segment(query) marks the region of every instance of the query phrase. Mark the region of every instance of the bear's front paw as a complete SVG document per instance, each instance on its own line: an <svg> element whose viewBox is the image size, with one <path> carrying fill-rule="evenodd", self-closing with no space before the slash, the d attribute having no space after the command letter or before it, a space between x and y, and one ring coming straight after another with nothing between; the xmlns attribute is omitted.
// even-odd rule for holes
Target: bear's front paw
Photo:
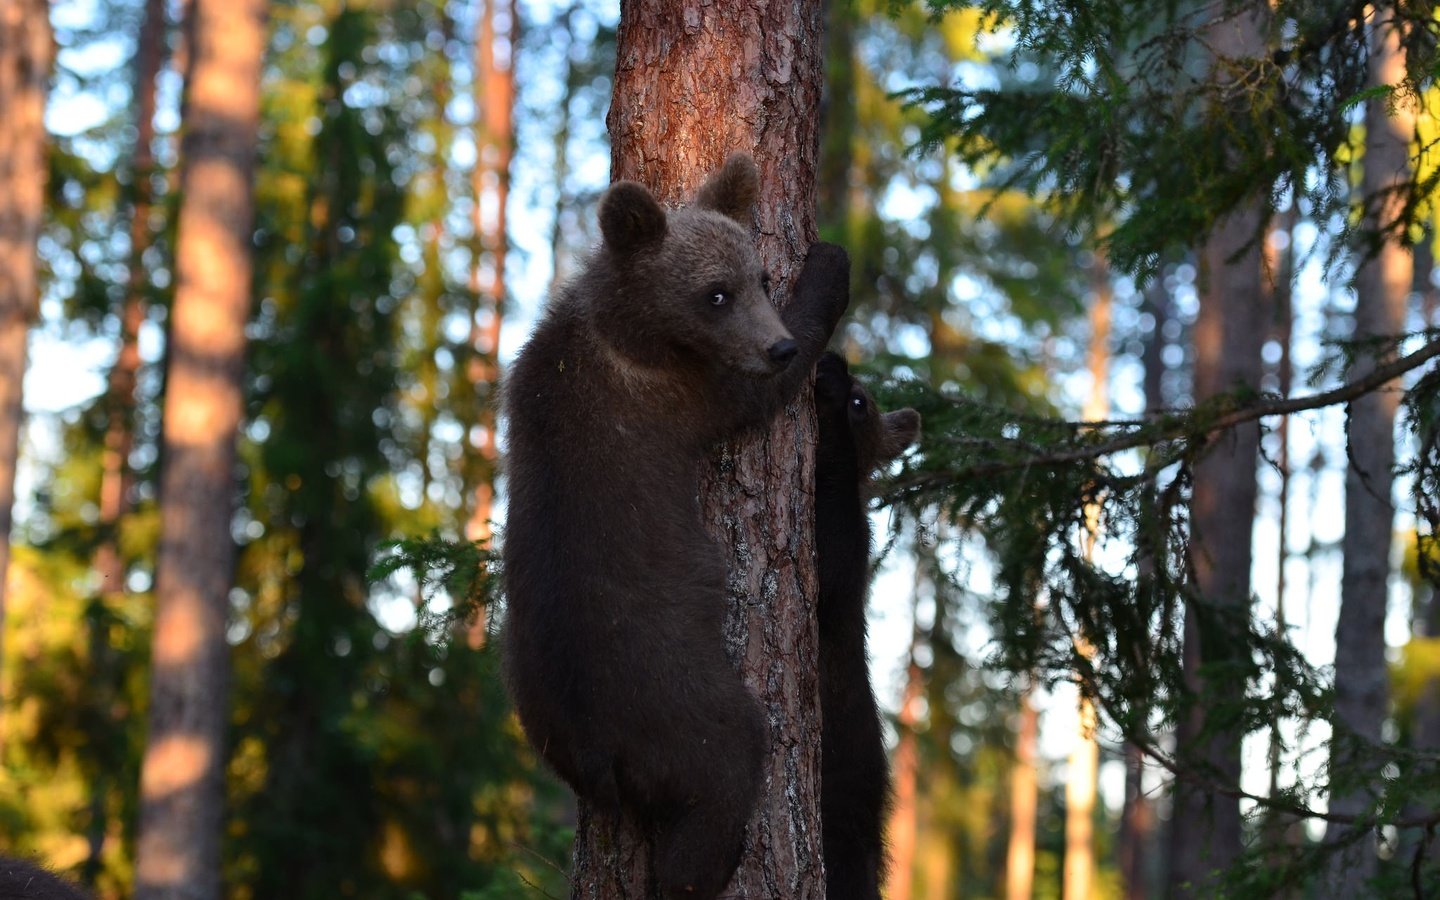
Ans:
<svg viewBox="0 0 1440 900"><path fill-rule="evenodd" d="M825 311L825 322L833 328L845 311L849 304L850 264L846 251L838 245L822 242L811 245L796 284L796 296L803 303Z"/></svg>

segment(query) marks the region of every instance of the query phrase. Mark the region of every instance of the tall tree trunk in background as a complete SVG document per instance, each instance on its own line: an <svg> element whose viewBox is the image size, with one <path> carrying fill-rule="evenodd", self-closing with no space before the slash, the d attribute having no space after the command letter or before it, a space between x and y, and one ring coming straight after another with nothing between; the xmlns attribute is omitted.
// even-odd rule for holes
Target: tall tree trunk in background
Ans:
<svg viewBox="0 0 1440 900"><path fill-rule="evenodd" d="M1028 688L1020 699L1014 763L1011 772L1010 797L1010 825L1006 864L1006 900L1031 900L1033 889L1035 861L1038 796L1038 713L1031 700Z"/></svg>
<svg viewBox="0 0 1440 900"><path fill-rule="evenodd" d="M1198 596L1186 604L1186 673L1191 689L1215 695L1238 688L1233 684L1207 686L1201 683L1200 668L1235 663L1250 612L1253 521L1256 501L1259 424L1250 423L1218 437L1195 467L1189 552ZM1264 214L1260 200L1246 201L1216 225L1201 250L1200 308L1194 331L1195 353L1194 399L1197 403L1240 386L1258 390L1262 374L1261 348L1270 324L1259 240ZM1241 818L1238 801L1184 778L1175 787L1170 851L1172 896L1208 898L1216 894L1210 876L1234 863L1241 851ZM1226 785L1240 784L1242 727L1234 724L1218 725L1203 704L1177 727L1177 744L1195 764ZM1268 4L1260 1L1217 22L1209 31L1216 52L1233 59L1261 55L1268 27Z"/></svg>
<svg viewBox="0 0 1440 900"><path fill-rule="evenodd" d="M1099 745L1095 732L1098 722L1096 709L1092 700L1082 693L1079 706L1079 733L1070 755L1066 788L1066 807L1063 900L1088 900L1091 894L1095 868L1094 823L1099 757ZM1100 421L1108 415L1109 403L1108 388L1113 291L1110 283L1109 270L1102 254L1097 250L1092 276L1093 298L1089 314L1090 336L1089 357L1090 391L1081 416L1088 421ZM1093 559L1094 545L1100 529L1098 504L1092 504L1085 510L1086 526L1084 554L1087 560ZM1077 637L1077 652L1087 658L1093 656L1094 649Z"/></svg>
<svg viewBox="0 0 1440 900"><path fill-rule="evenodd" d="M129 269L126 294L119 311L120 335L117 357L109 373L103 406L107 418L101 476L98 529L99 541L92 560L99 587L88 623L90 658L94 681L90 687L97 709L110 710L120 674L114 670L114 653L110 643L110 600L125 592L125 567L119 543L121 522L133 507L132 487L135 480L128 460L134 444L137 378L141 362L137 335L146 315L147 270L143 256L151 244L151 199L155 160L153 151L157 77L164 61L167 24L164 0L147 0L133 64L134 86L135 144L131 160ZM101 770L91 785L90 820L87 829L88 853L83 869L86 882L92 884L99 873L109 822L105 807L114 773Z"/></svg>
<svg viewBox="0 0 1440 900"><path fill-rule="evenodd" d="M1298 198L1292 198L1291 206L1283 215L1267 242L1267 267L1276 272L1271 305L1274 315L1274 333L1280 352L1276 365L1277 390L1281 397L1289 397L1293 381L1293 365L1291 355L1294 318L1292 285L1295 275L1294 231L1298 218ZM1277 447L1274 458L1280 479L1277 500L1279 509L1276 569L1276 628L1281 634L1286 631L1289 587L1286 570L1290 555L1288 547L1291 467L1290 460L1289 417L1284 415L1276 426ZM1293 853L1296 822L1293 816L1274 810L1265 812L1262 839L1277 858L1283 859ZM1278 797L1281 789L1280 778L1283 765L1280 721L1271 725L1268 748L1269 796ZM1285 235L1285 249L1277 246L1275 237ZM1293 890L1277 895L1276 900L1285 900L1293 895Z"/></svg>
<svg viewBox="0 0 1440 900"><path fill-rule="evenodd" d="M732 150L752 152L759 168L761 189L756 211L759 250L780 296L785 299L816 231L815 190L823 49L820 0L764 5L725 0L698 7L661 0L633 0L622 7L613 98L607 122L612 140L612 177L645 183L664 202L685 201ZM726 630L728 652L765 710L771 727L762 792L747 830L745 853L726 896L753 900L823 898L824 887L819 810L820 765L812 482L815 427L810 390L805 390L769 428L722 448L702 476L701 506L716 538L726 550L731 578ZM647 898L648 860L643 839L626 825L594 816L582 804L574 867L576 895L595 898Z"/></svg>
<svg viewBox="0 0 1440 900"><path fill-rule="evenodd" d="M0 128L0 629L4 625L6 587L20 430L23 417L22 386L26 365L28 329L37 312L39 288L38 283L37 242L44 215L44 197L48 168L44 111L53 58L53 46L46 0L0 0L0 105L5 123Z"/></svg>
<svg viewBox="0 0 1440 900"><path fill-rule="evenodd" d="M472 175L474 248L470 287L480 304L471 326L475 354L471 380L480 396L477 447L479 466L473 489L475 499L467 529L469 540L489 541L498 455L496 408L499 373L499 345L506 293L505 267L508 246L506 213L514 141L515 64L519 26L514 0L481 0L483 7L475 42L476 164ZM471 623L468 640L473 648L482 645L487 621L482 609ZM498 30L497 11L509 22L503 33Z"/></svg>
<svg viewBox="0 0 1440 900"><path fill-rule="evenodd" d="M1153 846L1155 815L1145 788L1145 752L1136 744L1126 740L1123 749L1125 772L1124 797L1119 826L1118 848L1119 864L1124 900L1144 900L1149 894L1149 862L1154 852ZM1169 339L1164 334L1175 315L1163 269L1146 289L1142 301L1142 310L1151 316L1153 326L1142 352L1143 387L1147 414L1155 414L1170 404L1165 392L1165 351ZM1155 561L1147 556L1142 562L1142 569L1153 572Z"/></svg>
<svg viewBox="0 0 1440 900"><path fill-rule="evenodd" d="M147 0L134 61L134 105L136 136L131 166L130 205L130 247L126 295L120 313L120 343L115 363L110 370L104 403L107 417L99 507L100 544L93 559L102 595L124 591L124 569L118 546L118 526L132 506L131 490L134 478L127 461L134 442L135 393L140 363L138 333L146 314L146 293L149 282L143 256L151 244L151 199L155 160L153 150L157 76L163 64L167 26L164 0Z"/></svg>
<svg viewBox="0 0 1440 900"><path fill-rule="evenodd" d="M851 195L850 184L854 159L853 146L858 130L857 119L855 73L857 69L854 46L857 21L856 0L830 0L825 7L825 77L821 111L821 144L817 180L817 223L828 239L845 243L851 211Z"/></svg>
<svg viewBox="0 0 1440 900"><path fill-rule="evenodd" d="M1384 633L1394 513L1393 501L1394 427L1399 391L1382 389L1350 403L1348 423L1348 457L1341 603L1336 632L1335 681L1336 737L1331 740L1331 769L1363 765L1370 752L1353 741L1379 743L1389 698ZM1362 186L1367 202L1367 226L1381 229L1393 221L1403 208L1415 122L1401 105L1389 116L1384 98L1371 98L1366 105L1366 140ZM1375 257L1361 264L1356 281L1355 339L1396 336L1404 329L1407 302L1413 279L1413 262L1407 249L1387 240ZM1377 868L1372 838L1363 836L1347 851L1333 855L1329 880L1339 896L1361 896ZM1389 12L1380 12L1371 23L1370 84L1395 84L1404 76L1405 60ZM1372 804L1380 787L1377 770L1368 782L1330 795L1331 812L1362 816ZM1353 365L1348 377L1356 378L1372 370L1379 360L1364 354ZM1333 822L1327 830L1327 841L1341 840L1350 830Z"/></svg>
<svg viewBox="0 0 1440 900"><path fill-rule="evenodd" d="M156 568L156 615L153 645L148 739L143 762L135 896L139 900L216 900L220 895L220 845L223 810L229 662L226 623L235 552L230 530L235 494L236 439L241 417L246 322L250 305L254 159L258 133L260 77L266 38L266 0L194 0L195 26L189 77L189 108L182 148L183 161L169 381L163 412L163 468L160 493L161 533Z"/></svg>
<svg viewBox="0 0 1440 900"><path fill-rule="evenodd" d="M891 759L892 801L885 835L890 864L884 890L888 900L910 900L912 895L918 828L917 788L919 761L917 728L920 720L920 704L925 688L925 673L918 660L917 651L923 638L918 620L921 591L933 554L933 544L922 545L917 538L911 644L907 657L905 682L897 717L897 744Z"/></svg>

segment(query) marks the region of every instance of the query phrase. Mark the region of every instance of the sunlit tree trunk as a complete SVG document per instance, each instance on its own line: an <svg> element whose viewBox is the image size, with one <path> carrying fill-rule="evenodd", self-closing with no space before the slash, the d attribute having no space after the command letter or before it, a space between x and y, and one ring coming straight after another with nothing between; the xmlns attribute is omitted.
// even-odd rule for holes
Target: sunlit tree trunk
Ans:
<svg viewBox="0 0 1440 900"><path fill-rule="evenodd" d="M1346 503L1340 611L1336 631L1335 682L1335 736L1331 749L1332 770L1363 764L1371 753L1353 741L1379 743L1389 697L1384 632L1394 514L1393 498L1394 430L1399 391L1380 390L1354 401L1348 410ZM1403 208L1415 120L1398 104L1390 115L1385 98L1371 98L1366 105L1366 137L1362 187L1367 200L1367 224L1380 229L1391 223ZM1375 257L1361 264L1356 280L1355 339L1395 336L1404 328L1407 301L1413 278L1413 261L1407 249L1387 240ZM1377 868L1373 839L1365 836L1332 859L1329 881L1339 896L1361 896ZM1390 12L1379 12L1372 21L1370 84L1394 84L1404 77L1405 62ZM1367 784L1331 793L1329 809L1342 815L1364 815L1379 789L1378 770ZM1360 355L1349 372L1351 379L1369 372L1378 362L1374 356ZM1326 840L1340 841L1350 829L1331 823Z"/></svg>
<svg viewBox="0 0 1440 900"><path fill-rule="evenodd" d="M1186 676L1192 691L1205 691L1199 667L1226 663L1244 645L1240 637L1247 626L1251 592L1252 534L1257 488L1258 425L1251 422L1215 439L1205 457L1195 465L1189 552L1198 597L1186 604ZM1201 249L1200 308L1194 331L1195 357L1194 398L1197 403L1240 386L1258 389L1262 373L1261 347L1270 324L1259 242L1264 215L1260 200L1249 200L1218 223ZM1214 897L1213 873L1229 866L1241 853L1241 819L1238 801L1211 789L1210 778L1231 786L1240 783L1242 729L1236 724L1218 725L1202 705L1177 728L1177 742L1193 771L1206 773L1203 780L1182 779L1175 787L1172 819L1170 882L1173 897ZM1216 52L1231 58L1256 57L1263 51L1269 8L1262 2L1232 12L1210 28L1210 41ZM1209 686L1217 695L1238 685ZM1199 735L1208 724L1208 737Z"/></svg>
<svg viewBox="0 0 1440 900"><path fill-rule="evenodd" d="M1011 771L1010 796L1010 823L1006 865L1006 900L1030 900L1033 890L1035 859L1038 798L1038 715L1028 690L1020 698L1014 762Z"/></svg>
<svg viewBox="0 0 1440 900"><path fill-rule="evenodd" d="M43 218L45 188L48 170L44 109L54 53L46 0L0 0L0 138L0 628L4 623L6 573L8 569L16 471L23 414L22 395L29 325L37 313L38 293L37 241Z"/></svg>
<svg viewBox="0 0 1440 900"><path fill-rule="evenodd" d="M1079 729L1069 760L1066 788L1066 807L1063 900L1088 900L1091 894L1095 868L1094 823L1099 757L1099 747L1096 734L1097 712L1092 699L1082 694L1079 707ZM1089 357L1090 391L1081 416L1088 421L1102 420L1108 415L1109 403L1108 389L1113 292L1109 280L1109 271L1103 257L1097 252L1093 280L1093 298L1089 313L1090 336ZM1091 504L1086 510L1085 557L1093 558L1094 545L1100 528L1098 504ZM1077 638L1077 652L1086 657L1093 656L1094 649Z"/></svg>
<svg viewBox="0 0 1440 900"><path fill-rule="evenodd" d="M732 150L753 153L760 172L761 191L756 211L760 254L785 299L816 231L816 175L823 44L820 0L767 5L721 0L702 6L658 0L633 0L622 7L613 98L608 120L612 144L612 178L638 180L665 202L684 202ZM824 887L819 811L820 762L812 495L815 422L807 389L767 428L720 450L702 477L702 507L717 541L726 548L731 576L726 632L729 654L766 711L770 729L763 790L747 830L745 854L726 895L751 900L822 898ZM595 816L582 806L574 870L576 894L596 898L646 898L648 863L643 840L631 830Z"/></svg>
<svg viewBox="0 0 1440 900"><path fill-rule="evenodd" d="M506 297L507 207L514 142L515 61L519 29L514 0L484 0L475 43L476 163L472 174L474 247L470 286L479 303L471 331L475 354L471 378L480 399L476 439L477 460L474 497L467 533L469 540L486 541L490 538L498 454L496 418L496 389L499 377L499 344ZM469 627L470 646L479 647L484 641L486 617L480 609Z"/></svg>
<svg viewBox="0 0 1440 900"><path fill-rule="evenodd" d="M143 762L135 896L140 900L216 900L220 895L220 857L229 663L225 629L235 553L230 529L235 497L235 446L241 415L246 322L250 301L254 158L258 131L261 64L266 43L266 0L193 0L194 25L181 189L169 379L163 412L163 468L160 491L161 535L156 567L156 615L153 645L148 739Z"/></svg>
<svg viewBox="0 0 1440 900"><path fill-rule="evenodd" d="M919 725L921 700L925 689L925 674L917 658L922 633L917 620L912 627L911 646L907 657L906 678L897 717L897 744L891 759L892 801L886 833L889 867L885 893L888 900L910 900L912 895L918 831L917 788L919 761L917 729ZM918 618L921 586L925 579L926 563L923 556L930 548L917 546L914 616Z"/></svg>

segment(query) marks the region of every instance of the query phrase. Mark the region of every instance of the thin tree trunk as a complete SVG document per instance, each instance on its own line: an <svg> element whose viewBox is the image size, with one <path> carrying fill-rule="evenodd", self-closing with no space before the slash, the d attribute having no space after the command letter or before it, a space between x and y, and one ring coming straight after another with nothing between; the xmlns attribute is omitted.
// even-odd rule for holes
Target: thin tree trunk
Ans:
<svg viewBox="0 0 1440 900"><path fill-rule="evenodd" d="M1189 552L1198 596L1186 605L1186 673L1192 691L1235 691L1236 685L1206 687L1199 676L1200 667L1224 662L1236 653L1248 623L1251 590L1252 534L1257 487L1258 425L1251 423L1221 437L1195 467ZM1259 242L1264 214L1259 200L1247 201L1217 224L1202 249L1200 307L1195 329L1195 402L1200 402L1241 385L1258 390L1262 373L1261 346L1270 324ZM1228 867L1240 856L1242 836L1239 802L1184 779L1175 787L1172 819L1170 880L1172 897L1213 897L1213 874ZM1225 785L1240 783L1242 730L1234 725L1218 726L1203 704L1177 728L1178 747L1189 749L1194 764ZM1210 37L1218 52L1233 58L1260 54L1267 26L1268 6L1261 2L1214 25Z"/></svg>
<svg viewBox="0 0 1440 900"><path fill-rule="evenodd" d="M840 240L845 234L851 211L851 179L854 160L853 144L858 133L855 74L857 67L854 48L857 13L854 0L829 0L825 12L825 78L821 116L821 147L817 186L818 223L833 239Z"/></svg>
<svg viewBox="0 0 1440 900"><path fill-rule="evenodd" d="M136 900L218 900L229 663L225 629L234 558L230 527L235 495L235 446L241 415L246 322L250 304L254 156L257 142L261 67L266 41L266 0L194 0L195 25L189 76L189 107L183 146L182 203L179 219L169 383L163 413L164 464L161 485L161 535L156 567L156 616L153 646L148 740L142 767L136 883Z"/></svg>
<svg viewBox="0 0 1440 900"><path fill-rule="evenodd" d="M1280 352L1276 367L1278 393L1287 398L1292 390L1293 374L1291 351L1294 324L1292 286L1295 273L1294 230L1299 217L1297 197L1271 235L1286 234L1287 246L1283 252L1274 246L1273 240L1267 243L1267 266L1276 272L1272 303L1275 318L1274 331ZM1290 462L1289 419L1287 415L1275 426L1279 446L1275 454L1275 463L1280 479L1277 499L1279 508L1276 571L1276 629L1283 634L1287 627L1287 604L1289 589L1286 567L1290 556L1288 545L1291 467ZM1296 821L1293 816L1274 810L1265 813L1262 839L1278 860L1293 855ZM1278 720L1271 725L1268 745L1269 797L1279 797L1282 766L1282 741ZM1294 892L1288 889L1277 896L1277 900L1292 897Z"/></svg>
<svg viewBox="0 0 1440 900"><path fill-rule="evenodd" d="M1126 774L1118 844L1119 866L1125 900L1145 900L1149 893L1149 861L1152 856L1155 818L1144 784L1145 754L1138 745L1126 740L1123 751ZM1147 289L1141 307L1151 315L1153 327L1142 351L1143 384L1147 412L1152 414L1166 407L1169 402L1165 394L1165 372L1164 352L1167 345L1166 330L1175 315L1162 272ZM1152 574L1157 561L1147 556L1140 565L1147 574Z"/></svg>
<svg viewBox="0 0 1440 900"><path fill-rule="evenodd" d="M127 461L134 443L135 393L140 362L137 335L145 317L147 280L143 256L150 244L151 186L155 162L153 153L156 80L163 62L167 25L164 0L147 0L134 60L134 97L136 136L131 166L130 204L131 208L129 267L126 295L120 311L120 341L116 359L110 370L104 404L107 419L101 475L98 530L99 542L92 561L99 584L94 603L105 605L106 598L124 593L125 568L119 547L119 526L132 507L133 473ZM93 692L98 709L109 710L118 673L112 671L108 616L103 608L89 617L91 666L94 673ZM100 870L109 819L106 812L111 772L100 772L91 786L90 819L87 828L88 853L83 869L87 883L93 883Z"/></svg>
<svg viewBox="0 0 1440 900"><path fill-rule="evenodd" d="M885 892L889 900L910 900L913 888L914 869L917 850L918 800L917 784L919 764L917 732L920 702L925 686L924 671L917 660L917 650L921 641L921 630L917 620L912 626L912 637L906 665L906 679L897 718L897 745L892 757L892 787L893 797L886 836L889 855L889 866ZM913 616L918 620L920 588L925 579L926 564L922 555L929 551L917 545Z"/></svg>
<svg viewBox="0 0 1440 900"><path fill-rule="evenodd" d="M37 242L44 215L44 195L48 169L44 111L53 55L48 3L43 0L0 0L0 110L4 110L4 124L0 128L0 629L5 621L6 574L8 570L16 469L23 416L22 391L29 327L37 312L39 295Z"/></svg>
<svg viewBox="0 0 1440 900"><path fill-rule="evenodd" d="M1063 900L1087 900L1091 896L1095 865L1094 842L1094 818L1098 775L1099 749L1096 733L1097 712L1093 701L1082 693L1079 709L1079 733L1070 755L1066 788L1066 807ZM1108 387L1113 293L1109 280L1109 271L1102 255L1097 251L1093 276L1094 297L1090 310L1089 368L1091 388L1081 416L1088 421L1102 420L1108 415L1109 405ZM1091 560L1100 526L1098 504L1090 504L1086 510L1085 559ZM1094 649L1077 637L1077 652L1088 658L1093 656Z"/></svg>
<svg viewBox="0 0 1440 900"><path fill-rule="evenodd" d="M1394 514L1393 500L1394 428L1399 392L1383 389L1353 402L1349 410L1345 524L1340 609L1336 632L1335 681L1335 733L1331 747L1331 770L1364 765L1369 752L1354 742L1378 743L1388 707L1388 678L1384 634ZM1369 206L1367 225L1384 228L1400 213L1409 176L1409 150L1415 121L1398 106L1390 116L1384 99L1372 98L1366 106L1366 143L1362 187ZM1356 282L1355 338L1390 337L1403 332L1408 298L1413 279L1413 262L1407 249L1387 240L1375 257L1361 265ZM1377 870L1373 838L1365 837L1331 858L1329 882L1341 896L1361 896ZM1404 76L1405 59L1389 12L1379 12L1371 24L1370 84L1393 84ZM1380 789L1378 770L1363 784L1331 793L1329 810L1344 815L1365 815ZM1377 358L1362 354L1350 369L1351 379L1365 374L1390 353ZM1349 833L1349 828L1331 822L1326 840L1339 842Z"/></svg>
<svg viewBox="0 0 1440 900"><path fill-rule="evenodd" d="M759 168L761 189L756 211L760 254L784 298L816 233L815 195L822 44L820 0L764 5L728 0L695 7L661 0L634 0L623 5L618 34L618 63L608 124L612 140L612 177L645 183L663 202L682 202L731 151L751 151ZM825 896L819 812L820 763L812 496L814 421L810 392L806 389L769 428L723 448L702 477L702 507L716 539L726 548L731 576L726 632L729 653L766 712L770 730L763 789L747 831L745 852L727 895L739 898L820 898ZM628 827L599 820L583 809L576 845L576 895L593 898L648 897L644 841Z"/></svg>
<svg viewBox="0 0 1440 900"><path fill-rule="evenodd" d="M1006 866L1006 900L1031 900L1034 882L1038 796L1038 711L1033 707L1028 688L1020 700L1016 741L1015 759L1011 772L1010 797L1010 826Z"/></svg>
<svg viewBox="0 0 1440 900"><path fill-rule="evenodd" d="M572 124L571 105L580 86L579 72L572 54L575 42L574 19L580 7L577 3L571 3L559 18L565 37L565 57L562 95L557 105L559 118L553 141L555 198L551 238L552 267L551 280L552 285L558 284L564 276L565 266L563 256L565 250L564 215L573 200L565 187L570 172L568 156Z"/></svg>
<svg viewBox="0 0 1440 900"><path fill-rule="evenodd" d="M148 279L143 257L150 245L151 185L156 163L153 152L157 76L163 63L167 26L164 0L147 0L134 61L135 145L132 161L130 247L127 291L120 313L120 347L108 378L105 405L107 417L99 506L100 543L93 560L102 595L123 591L124 570L118 547L118 525L132 506L131 491L134 476L127 463L134 440L135 391L140 363L138 333L145 316Z"/></svg>
<svg viewBox="0 0 1440 900"><path fill-rule="evenodd" d="M471 288L486 313L471 324L476 354L472 380L480 396L478 450L480 465L467 537L472 540L489 541L498 453L495 405L499 371L499 344L506 294L505 270L507 250L506 211L514 143L513 110L515 94L514 68L519 30L513 0L485 0L475 44L475 100L478 110L476 129L477 158L472 178L474 198L473 220L476 254L472 265ZM481 609L469 629L470 646L477 647L484 641L486 617ZM509 28L502 35L497 29L496 12L505 12ZM504 54L495 52L503 37Z"/></svg>

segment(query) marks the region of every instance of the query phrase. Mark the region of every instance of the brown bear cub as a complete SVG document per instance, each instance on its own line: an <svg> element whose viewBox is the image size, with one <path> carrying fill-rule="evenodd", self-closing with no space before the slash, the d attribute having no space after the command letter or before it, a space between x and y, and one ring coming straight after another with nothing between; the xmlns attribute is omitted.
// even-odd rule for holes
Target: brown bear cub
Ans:
<svg viewBox="0 0 1440 900"><path fill-rule="evenodd" d="M0 856L0 900L88 900L87 895L74 886L33 862L16 858Z"/></svg>
<svg viewBox="0 0 1440 900"><path fill-rule="evenodd" d="M865 606L870 576L871 528L866 509L867 489L874 472L900 455L918 437L921 416L911 408L882 414L866 390L850 374L843 358L827 352L817 364L815 403L819 427L815 471L816 541L820 588L818 611L822 721L822 824L828 900L879 900L885 865L882 831L888 802L888 769L878 709L868 675Z"/></svg>
<svg viewBox="0 0 1440 900"><path fill-rule="evenodd" d="M770 305L769 280L748 230L759 177L750 157L736 154L703 186L693 207L667 213L643 186L622 181L609 189L598 207L603 243L573 282L560 290L513 366L506 387L509 495L503 562L508 609L502 641L507 684L529 741L577 794L603 810L630 813L651 835L658 886L666 898L713 898L726 886L739 860L747 822L760 784L766 725L761 709L726 656L723 634L727 575L724 558L703 527L698 501L699 466L715 443L770 420L802 386L848 303L848 258L835 245L812 245L783 315Z"/></svg>

